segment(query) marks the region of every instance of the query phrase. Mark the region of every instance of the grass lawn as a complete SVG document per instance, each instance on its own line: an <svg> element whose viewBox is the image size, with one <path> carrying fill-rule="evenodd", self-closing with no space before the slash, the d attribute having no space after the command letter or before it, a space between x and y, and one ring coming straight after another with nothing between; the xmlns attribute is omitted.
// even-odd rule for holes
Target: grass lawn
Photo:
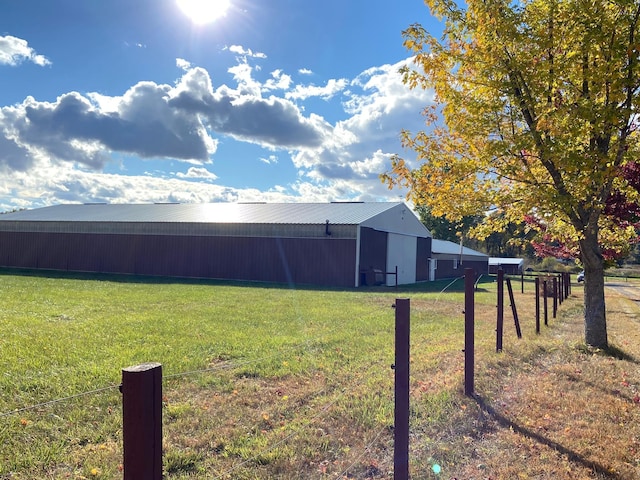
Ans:
<svg viewBox="0 0 640 480"><path fill-rule="evenodd" d="M581 347L581 287L577 287L540 335L535 335L533 289L529 282L521 295L519 281L513 281L524 339L517 340L509 306L506 300L504 352L495 354L496 283L482 281L476 294L476 399L463 396L463 283L436 282L398 290L385 287L342 291L325 289L205 282L142 281L124 277L40 276L2 272L0 290L3 299L0 326L0 479L113 479L122 477L121 368L151 361L163 363L164 470L166 479L256 479L393 478L393 384L394 298L411 298L411 478L481 479L494 478L597 478L628 479L640 477L640 421L638 360L640 353L637 305L616 295L608 299L610 334L616 357Z"/></svg>

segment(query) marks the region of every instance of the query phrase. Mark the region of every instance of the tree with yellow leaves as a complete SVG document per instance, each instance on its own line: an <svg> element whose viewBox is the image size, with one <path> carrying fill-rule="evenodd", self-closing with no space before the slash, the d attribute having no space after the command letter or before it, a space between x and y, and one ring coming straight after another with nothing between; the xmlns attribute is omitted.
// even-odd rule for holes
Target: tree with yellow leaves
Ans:
<svg viewBox="0 0 640 480"><path fill-rule="evenodd" d="M636 0L474 0L425 0L432 14L444 23L444 33L437 39L417 23L404 31L405 45L415 56L415 68L404 68L404 82L413 88L433 89L434 103L425 109L426 127L423 132L402 132L403 145L415 153L415 159L394 158L391 170L381 176L390 188L397 185L410 188L409 198L417 205L427 205L432 213L456 220L468 215L498 210L500 215L485 215L485 223L474 232L479 238L504 226L493 222L522 222L526 215L534 215L545 224L546 233L577 242L585 273L585 342L600 349L608 346L606 325L602 244L627 239L636 233L618 226L605 214L605 204L613 191L626 192L627 186L620 172L626 163L639 157L638 135L634 130L640 84L640 3Z"/></svg>

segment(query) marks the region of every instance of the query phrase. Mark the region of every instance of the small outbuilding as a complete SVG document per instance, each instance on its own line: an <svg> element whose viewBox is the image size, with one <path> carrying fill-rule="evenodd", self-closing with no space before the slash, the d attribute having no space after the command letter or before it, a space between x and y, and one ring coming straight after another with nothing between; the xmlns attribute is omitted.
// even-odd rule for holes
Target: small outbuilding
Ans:
<svg viewBox="0 0 640 480"><path fill-rule="evenodd" d="M477 275L487 274L489 270L488 265L489 256L480 252L449 241L432 239L432 258L430 267L431 273L431 280L435 280L463 276L465 268L473 268Z"/></svg>
<svg viewBox="0 0 640 480"><path fill-rule="evenodd" d="M493 257L489 257L489 274L498 274L498 269L502 269L505 274L512 275L520 275L523 271L524 259L520 258Z"/></svg>
<svg viewBox="0 0 640 480"><path fill-rule="evenodd" d="M0 215L0 267L178 277L188 277L351 287L366 284L408 284L429 279L429 260L431 256L431 234L404 202L341 202L337 203L301 203L131 204L66 204Z"/></svg>

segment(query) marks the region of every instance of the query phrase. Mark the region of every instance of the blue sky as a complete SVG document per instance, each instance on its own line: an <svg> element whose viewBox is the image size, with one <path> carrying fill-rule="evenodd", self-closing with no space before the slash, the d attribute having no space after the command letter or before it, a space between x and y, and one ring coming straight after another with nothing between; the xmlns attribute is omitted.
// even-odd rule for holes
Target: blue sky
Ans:
<svg viewBox="0 0 640 480"><path fill-rule="evenodd" d="M411 59L402 45L401 31L417 21L434 31L437 27L421 0L230 0L225 15L207 23L194 22L174 0L0 0L0 211L74 202L143 203L152 202L273 202L357 200L399 200L404 192L387 190L377 177L389 167L391 154L402 153L398 135L402 127L416 131L424 124L420 113L431 99L429 91L411 91L403 85L397 69Z"/></svg>

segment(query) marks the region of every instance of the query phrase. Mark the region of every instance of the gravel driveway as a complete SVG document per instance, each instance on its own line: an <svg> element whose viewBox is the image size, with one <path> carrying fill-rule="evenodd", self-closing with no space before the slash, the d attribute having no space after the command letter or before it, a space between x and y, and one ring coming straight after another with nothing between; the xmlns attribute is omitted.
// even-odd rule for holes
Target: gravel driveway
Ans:
<svg viewBox="0 0 640 480"><path fill-rule="evenodd" d="M640 301L640 285L629 283L622 281L611 281L604 284L606 288L614 291L619 294L639 303Z"/></svg>

